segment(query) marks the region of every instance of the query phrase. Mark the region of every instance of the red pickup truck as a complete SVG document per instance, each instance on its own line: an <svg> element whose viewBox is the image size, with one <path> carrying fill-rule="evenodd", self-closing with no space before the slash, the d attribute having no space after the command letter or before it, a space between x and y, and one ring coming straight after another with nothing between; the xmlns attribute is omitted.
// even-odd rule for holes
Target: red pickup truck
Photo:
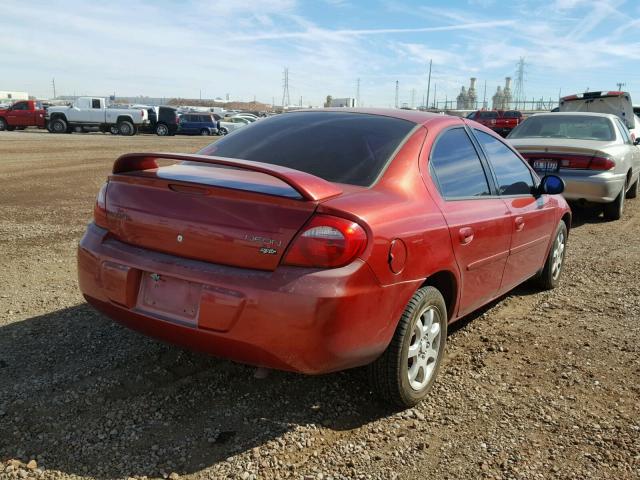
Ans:
<svg viewBox="0 0 640 480"><path fill-rule="evenodd" d="M6 109L0 109L0 131L7 130L11 131L17 129L23 129L30 126L45 128L46 124L45 116L46 112L41 102L36 100L25 100L16 102Z"/></svg>
<svg viewBox="0 0 640 480"><path fill-rule="evenodd" d="M468 115L467 118L475 121L493 130L503 136L505 136L518 125L523 121L523 117L520 111L510 110L505 111L499 110L478 110Z"/></svg>

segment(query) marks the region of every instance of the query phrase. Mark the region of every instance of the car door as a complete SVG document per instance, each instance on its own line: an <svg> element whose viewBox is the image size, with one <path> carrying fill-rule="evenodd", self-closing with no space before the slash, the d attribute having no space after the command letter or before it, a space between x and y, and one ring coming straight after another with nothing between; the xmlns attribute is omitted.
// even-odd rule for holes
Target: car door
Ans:
<svg viewBox="0 0 640 480"><path fill-rule="evenodd" d="M15 126L24 126L29 124L28 121L29 109L28 102L24 101L25 102L16 102L8 113L7 118L9 124Z"/></svg>
<svg viewBox="0 0 640 480"><path fill-rule="evenodd" d="M181 123L180 123L182 131L187 134L192 134L194 130L195 126L194 117L193 115L183 115L181 119Z"/></svg>
<svg viewBox="0 0 640 480"><path fill-rule="evenodd" d="M614 120L619 135L622 139L625 148L624 157L624 163L626 164L626 168L631 168L632 174L631 182L628 182L627 188L632 185L640 171L640 148L634 144L634 142L628 129L620 119L616 117Z"/></svg>
<svg viewBox="0 0 640 480"><path fill-rule="evenodd" d="M486 303L497 296L508 254L511 237L510 215L505 203L497 194L486 163L480 156L463 125L444 130L434 142L429 157L429 173L438 193L433 196L443 214L448 226L452 245L461 277L459 309L458 314L463 315Z"/></svg>
<svg viewBox="0 0 640 480"><path fill-rule="evenodd" d="M509 211L512 237L502 282L500 293L506 292L537 273L543 266L556 225L556 215L555 204L548 195L534 195L534 188L538 182L537 176L520 156L503 141L479 129L473 129L473 133L490 165L498 191Z"/></svg>

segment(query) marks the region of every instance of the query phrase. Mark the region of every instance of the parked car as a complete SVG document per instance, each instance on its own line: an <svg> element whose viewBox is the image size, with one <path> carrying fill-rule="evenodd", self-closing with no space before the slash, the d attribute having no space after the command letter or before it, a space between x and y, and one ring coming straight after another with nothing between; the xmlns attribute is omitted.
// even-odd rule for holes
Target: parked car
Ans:
<svg viewBox="0 0 640 480"><path fill-rule="evenodd" d="M467 118L473 120L502 135L505 136L519 124L523 119L521 112L514 110L505 111L491 110L478 110L467 115Z"/></svg>
<svg viewBox="0 0 640 480"><path fill-rule="evenodd" d="M78 253L79 286L88 302L122 324L170 342L259 366L316 374L368 364L373 387L384 399L402 406L414 405L427 395L443 359L448 325L533 277L541 288L554 288L560 279L572 213L562 197L563 180L550 174L541 180L520 155L491 130L460 118L414 111L380 109L349 111L327 110L288 113L263 120L205 147L198 155L163 153L127 154L117 160L95 203L94 217L80 243ZM158 158L175 164L158 167Z"/></svg>
<svg viewBox="0 0 640 480"><path fill-rule="evenodd" d="M222 120L218 121L218 127L220 135L225 135L245 126L252 124L249 120L239 117L228 117Z"/></svg>
<svg viewBox="0 0 640 480"><path fill-rule="evenodd" d="M218 133L218 122L214 119L213 114L207 113L184 113L179 118L179 127L177 131L178 134L197 135L214 135Z"/></svg>
<svg viewBox="0 0 640 480"><path fill-rule="evenodd" d="M508 140L531 164L533 168L541 174L553 173L562 177L566 184L564 195L568 200L584 203L595 203L603 205L605 218L612 220L620 219L624 209L625 198L636 198L639 190L640 162L640 150L636 147L640 142L640 138L632 140L628 129L616 115L595 113L546 113L533 115L523 123L508 136Z"/></svg>
<svg viewBox="0 0 640 480"><path fill-rule="evenodd" d="M604 113L617 115L630 130L634 130L640 126L636 124L634 110L629 92L617 91L602 92L600 91L596 91L566 96L561 99L559 105L559 112L581 112Z"/></svg>
<svg viewBox="0 0 640 480"><path fill-rule="evenodd" d="M0 131L6 130L11 131L18 129L23 129L32 126L40 128L44 128L46 125L45 115L46 111L41 101L33 100L25 100L16 102L4 109L0 109Z"/></svg>
<svg viewBox="0 0 640 480"><path fill-rule="evenodd" d="M145 126L149 124L148 114L145 108L108 108L104 98L90 97L80 97L70 106L53 106L48 108L47 112L48 130L53 133L69 133L73 131L81 132L91 130L98 130L104 132L116 132L122 135L134 135L140 126Z"/></svg>
<svg viewBox="0 0 640 480"><path fill-rule="evenodd" d="M179 117L176 108L165 106L161 106L157 107L147 107L147 109L149 120L149 125L140 128L140 131L146 133L154 133L160 136L164 136L175 135L179 127Z"/></svg>

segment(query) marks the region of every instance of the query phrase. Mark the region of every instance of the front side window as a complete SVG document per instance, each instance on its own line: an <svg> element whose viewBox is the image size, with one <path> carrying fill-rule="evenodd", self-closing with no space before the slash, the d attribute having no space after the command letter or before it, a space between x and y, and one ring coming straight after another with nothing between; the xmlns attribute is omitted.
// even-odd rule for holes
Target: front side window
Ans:
<svg viewBox="0 0 640 480"><path fill-rule="evenodd" d="M13 105L13 110L28 110L28 106L27 102L18 102Z"/></svg>
<svg viewBox="0 0 640 480"><path fill-rule="evenodd" d="M434 176L439 189L443 197L447 199L486 196L491 194L483 166L477 153L467 134L463 128L454 128L443 133L436 141L431 153L430 162L430 169Z"/></svg>
<svg viewBox="0 0 640 480"><path fill-rule="evenodd" d="M474 130L475 135L485 152L498 180L498 187L500 195L530 195L534 185L533 178L529 169L517 155L501 141L486 133L478 130Z"/></svg>
<svg viewBox="0 0 640 480"><path fill-rule="evenodd" d="M92 108L95 109L100 109L101 107L100 103L101 103L99 99L92 99Z"/></svg>

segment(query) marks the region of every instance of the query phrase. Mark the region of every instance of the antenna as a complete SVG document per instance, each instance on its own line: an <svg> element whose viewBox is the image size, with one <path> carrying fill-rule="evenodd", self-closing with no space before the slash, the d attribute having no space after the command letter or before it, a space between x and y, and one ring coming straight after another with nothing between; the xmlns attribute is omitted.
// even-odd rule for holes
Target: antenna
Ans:
<svg viewBox="0 0 640 480"><path fill-rule="evenodd" d="M290 104L289 85L289 72L288 67L285 67L283 74L283 88L282 105L283 110L285 106Z"/></svg>
<svg viewBox="0 0 640 480"><path fill-rule="evenodd" d="M517 62L516 77L516 82L514 96L514 100L516 104L516 109L518 109L520 103L524 103L525 98L524 93L524 84L525 66L525 62L524 57L520 57L518 64Z"/></svg>
<svg viewBox="0 0 640 480"><path fill-rule="evenodd" d="M396 81L395 88L395 108L398 108L399 104L399 81Z"/></svg>
<svg viewBox="0 0 640 480"><path fill-rule="evenodd" d="M361 103L360 98L360 78L357 79L356 98L356 107L360 107L361 106L360 103Z"/></svg>

